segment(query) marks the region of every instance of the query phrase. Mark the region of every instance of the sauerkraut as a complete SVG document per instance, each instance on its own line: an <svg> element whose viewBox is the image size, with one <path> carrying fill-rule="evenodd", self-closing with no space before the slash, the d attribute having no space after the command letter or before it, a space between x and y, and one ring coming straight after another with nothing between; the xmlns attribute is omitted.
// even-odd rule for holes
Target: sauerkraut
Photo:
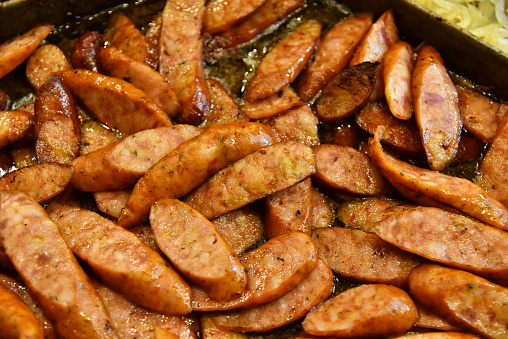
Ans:
<svg viewBox="0 0 508 339"><path fill-rule="evenodd" d="M416 0L425 6L465 29L469 30L473 34L505 52L508 53L508 20L505 5L505 0Z"/></svg>

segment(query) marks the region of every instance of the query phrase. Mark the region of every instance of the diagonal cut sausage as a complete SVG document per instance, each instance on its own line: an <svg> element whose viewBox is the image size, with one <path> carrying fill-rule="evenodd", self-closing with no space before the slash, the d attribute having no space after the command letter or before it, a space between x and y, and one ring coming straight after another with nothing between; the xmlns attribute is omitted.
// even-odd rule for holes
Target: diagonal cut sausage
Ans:
<svg viewBox="0 0 508 339"><path fill-rule="evenodd" d="M203 32L212 34L227 30L237 23L241 21L246 17L259 8L267 0L237 0L233 1L229 0L212 0L207 2L203 24Z"/></svg>

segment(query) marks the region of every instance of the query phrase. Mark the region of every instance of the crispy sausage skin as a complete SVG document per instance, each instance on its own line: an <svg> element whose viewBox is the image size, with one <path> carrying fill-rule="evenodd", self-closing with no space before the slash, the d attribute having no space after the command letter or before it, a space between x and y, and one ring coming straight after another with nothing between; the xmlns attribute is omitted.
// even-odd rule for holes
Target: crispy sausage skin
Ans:
<svg viewBox="0 0 508 339"><path fill-rule="evenodd" d="M271 330L285 325L303 317L315 306L326 299L330 296L333 288L333 274L329 267L321 260L318 260L315 267L304 280L293 289L280 298L272 302L260 306L247 309L229 311L217 316L212 316L213 322L221 328L242 332L259 332Z"/></svg>
<svg viewBox="0 0 508 339"><path fill-rule="evenodd" d="M473 331L485 338L499 339L508 337L508 288L497 285L473 274L459 270L445 267L435 264L426 264L415 268L410 272L409 289L411 294L421 302L432 307L436 311L460 326Z"/></svg>
<svg viewBox="0 0 508 339"><path fill-rule="evenodd" d="M412 84L412 93L414 114L419 128L429 167L433 170L439 171L444 169L453 161L458 149L462 128L462 119L460 111L457 90L449 76L439 52L433 46L425 45L419 51L413 73Z"/></svg>
<svg viewBox="0 0 508 339"><path fill-rule="evenodd" d="M272 137L269 129L261 123L249 122L233 123L211 127L196 137L181 144L152 166L136 184L118 221L119 224L125 227L131 227L139 224L148 219L149 211L152 204L160 198L180 198L184 196L215 173L231 163L259 149L272 143Z"/></svg>
<svg viewBox="0 0 508 339"><path fill-rule="evenodd" d="M168 264L160 255L141 242L135 235L98 214L88 210L70 207L71 208L63 208L56 213L52 213L51 216L58 226L60 233L72 251L89 265L92 269L103 281L114 289L122 293L125 297L142 306L169 315L183 315L191 312L190 301L190 288L187 284Z"/></svg>
<svg viewBox="0 0 508 339"><path fill-rule="evenodd" d="M59 76L50 76L38 90L34 106L35 112L35 117L34 132L36 139L36 150L39 163L55 163L68 164L79 155L80 123L73 97L70 90Z"/></svg>
<svg viewBox="0 0 508 339"><path fill-rule="evenodd" d="M220 235L209 220L188 205L176 199L160 199L152 205L150 213L150 223L158 245L179 272L202 289L212 298L218 300L230 300L242 293L246 286L246 272L233 250Z"/></svg>
<svg viewBox="0 0 508 339"><path fill-rule="evenodd" d="M2 330L2 337L7 338L44 339L44 334L36 317L30 309L15 293L10 291L0 283L0 303L2 306L0 312L0 327Z"/></svg>
<svg viewBox="0 0 508 339"><path fill-rule="evenodd" d="M205 217L212 219L241 207L275 192L285 189L310 177L316 170L314 153L310 147L297 142L290 141L267 146L237 161L233 164L220 171L188 195L184 201L202 213Z"/></svg>
<svg viewBox="0 0 508 339"><path fill-rule="evenodd" d="M381 284L365 284L345 291L326 301L312 311L308 313L302 324L304 331L310 334L321 336L330 336L340 338L364 338L369 336L380 337L392 334L402 333L411 328L417 320L418 316L415 304L408 294L403 290L393 286Z"/></svg>
<svg viewBox="0 0 508 339"><path fill-rule="evenodd" d="M54 324L57 334L62 337L79 338L117 338L105 307L95 289L58 232L58 228L41 206L23 193L13 193L1 192L0 197L0 234L7 253L14 266L27 286L37 299L46 314Z"/></svg>

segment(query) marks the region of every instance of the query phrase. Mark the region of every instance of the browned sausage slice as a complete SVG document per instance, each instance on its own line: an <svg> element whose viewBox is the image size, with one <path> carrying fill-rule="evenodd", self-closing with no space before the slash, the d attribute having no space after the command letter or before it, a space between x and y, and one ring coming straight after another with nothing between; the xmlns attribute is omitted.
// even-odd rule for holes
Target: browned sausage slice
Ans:
<svg viewBox="0 0 508 339"><path fill-rule="evenodd" d="M250 80L245 93L245 99L250 102L266 98L278 92L295 80L310 58L319 39L321 34L322 24L314 20L309 20L295 28L294 30L275 45L263 58L256 68L254 76Z"/></svg>
<svg viewBox="0 0 508 339"><path fill-rule="evenodd" d="M312 110L308 105L302 105L299 107L273 117L264 123L272 130L272 135L274 139L274 143L286 141L297 141L309 146L314 146L319 144L320 140L318 132L318 127L319 123L318 119Z"/></svg>
<svg viewBox="0 0 508 339"><path fill-rule="evenodd" d="M60 233L72 251L80 258L85 261L104 283L121 293L127 298L144 307L169 315L184 315L191 311L190 304L191 290L187 284L168 264L161 256L140 241L135 235L98 214L88 210L71 207L67 208L63 207L51 214L52 219L57 223Z"/></svg>
<svg viewBox="0 0 508 339"><path fill-rule="evenodd" d="M35 117L34 132L36 139L36 150L39 163L53 163L68 164L79 155L80 128L80 122L72 94L70 90L59 76L50 76L38 90L34 106L35 110Z"/></svg>
<svg viewBox="0 0 508 339"><path fill-rule="evenodd" d="M160 199L152 205L150 213L150 223L158 245L181 274L205 291L214 300L230 300L242 293L246 286L246 272L233 250L216 230L211 222L198 212L183 202L176 199Z"/></svg>
<svg viewBox="0 0 508 339"><path fill-rule="evenodd" d="M379 63L374 63L366 62L345 69L328 82L314 104L314 109L320 121L327 124L336 124L344 121L362 108L368 101L374 88Z"/></svg>
<svg viewBox="0 0 508 339"><path fill-rule="evenodd" d="M345 291L326 301L312 311L308 313L302 324L304 331L310 334L321 336L329 336L341 338L364 338L369 336L382 337L392 334L398 334L410 329L417 320L418 314L413 301L405 291L396 287L382 284L366 284Z"/></svg>
<svg viewBox="0 0 508 339"><path fill-rule="evenodd" d="M375 223L370 230L386 241L400 248L437 262L468 271L496 280L506 280L508 269L508 259L505 254L508 249L508 233L502 230L477 221L473 219L432 207L407 206L390 212L381 220Z"/></svg>
<svg viewBox="0 0 508 339"><path fill-rule="evenodd" d="M242 109L244 113L250 120L254 120L270 118L275 116L278 114L297 107L303 104L294 90L290 86L286 86L277 93L270 96L264 99L251 102L244 100L242 102Z"/></svg>
<svg viewBox="0 0 508 339"><path fill-rule="evenodd" d="M0 191L20 191L25 193L39 203L46 201L63 191L70 181L74 171L73 167L69 165L64 165L53 163L46 163L26 167L9 173L0 178Z"/></svg>
<svg viewBox="0 0 508 339"><path fill-rule="evenodd" d="M154 70L149 66L127 55L120 50L113 47L102 48L99 54L100 60L105 73L116 78L126 80L146 93L155 103L167 113L169 117L176 117L180 109L178 100L174 91L170 84L164 80L161 74Z"/></svg>
<svg viewBox="0 0 508 339"><path fill-rule="evenodd" d="M36 49L43 40L44 40L54 27L52 24L45 23L36 26L25 33L1 44L0 47L0 79L24 62Z"/></svg>
<svg viewBox="0 0 508 339"><path fill-rule="evenodd" d="M300 143L290 141L264 147L253 153L248 155L217 173L188 195L184 201L200 212L209 220L244 206L256 200L263 198L268 195L289 187L310 177L316 170L314 153L310 147Z"/></svg>
<svg viewBox="0 0 508 339"><path fill-rule="evenodd" d="M121 51L130 57L142 63L146 62L150 59L147 48L147 43L144 35L127 16L117 13L112 15L107 27L105 37L108 43L107 46L115 48Z"/></svg>
<svg viewBox="0 0 508 339"><path fill-rule="evenodd" d="M302 0L266 0L259 8L241 22L225 31L215 35L207 41L205 49L205 59L212 60L221 57L228 50L232 50L244 43L249 41L269 27L273 24L275 24L305 2Z"/></svg>
<svg viewBox="0 0 508 339"><path fill-rule="evenodd" d="M498 201L491 195L479 186L466 179L451 176L434 171L418 167L397 159L384 151L379 141L383 132L380 128L369 142L369 149L372 160L380 167L381 171L386 178L395 185L399 185L421 194L432 199L449 205L469 215L494 226L508 230L508 211L503 204Z"/></svg>
<svg viewBox="0 0 508 339"><path fill-rule="evenodd" d="M370 13L362 13L344 19L335 24L323 37L317 48L316 55L306 68L302 73L297 88L297 92L303 101L308 101L314 97L333 77L345 69L348 65L358 45L372 24L374 16Z"/></svg>
<svg viewBox="0 0 508 339"><path fill-rule="evenodd" d="M202 125L202 127L207 128L212 126L234 122L239 122L248 121L249 119L244 115L235 101L230 95L225 87L215 78L208 78L206 81L210 94L212 104L208 117L207 115L206 120Z"/></svg>
<svg viewBox="0 0 508 339"><path fill-rule="evenodd" d="M204 41L201 37L202 22L204 14L205 0L171 0L167 1L162 13L162 23L159 48L159 71L165 80L171 84L180 102L182 111L179 117L180 122L196 125L200 124L210 111L210 99L208 89L206 85L202 56L203 45Z"/></svg>
<svg viewBox="0 0 508 339"><path fill-rule="evenodd" d="M134 185L138 179L142 177L149 168L182 143L193 138L201 133L202 129L191 125L179 124L173 126L144 130L75 159L72 163L76 170L71 181L74 187L84 191L99 191L128 188Z"/></svg>
<svg viewBox="0 0 508 339"><path fill-rule="evenodd" d="M75 98L79 99L97 119L109 127L116 129L123 133L132 134L142 130L172 125L166 113L154 103L152 99L142 91L126 81L103 75L82 69L78 70L70 70L57 73L62 77L71 90Z"/></svg>
<svg viewBox="0 0 508 339"><path fill-rule="evenodd" d="M22 139L26 135L27 135L33 126L33 122L34 118L33 114L23 110L17 110L15 111L0 111L0 148L3 148L13 143Z"/></svg>
<svg viewBox="0 0 508 339"><path fill-rule="evenodd" d="M63 50L57 46L52 44L46 44L39 47L29 58L26 65L26 72L27 78L31 85L37 90L42 86L46 79L53 75L57 72L70 69L71 67L69 62Z"/></svg>
<svg viewBox="0 0 508 339"><path fill-rule="evenodd" d="M119 140L121 138L121 134L113 132L105 127L101 123L96 120L88 120L81 123L80 140L80 155L84 155L103 147L109 144Z"/></svg>
<svg viewBox="0 0 508 339"><path fill-rule="evenodd" d="M217 326L212 319L213 316L203 312L200 318L201 334L203 339L212 339L216 338L217 339L221 338L236 339L248 339L247 335L242 333L231 331L221 328L217 327Z"/></svg>
<svg viewBox="0 0 508 339"><path fill-rule="evenodd" d="M447 268L434 264L425 264L414 269L410 275L410 292L416 299L432 308L461 327L466 328L486 338L502 339L508 337L508 288L497 285L473 274L455 269Z"/></svg>
<svg viewBox="0 0 508 339"><path fill-rule="evenodd" d="M110 314L113 327L116 329L120 338L132 339L141 338L153 338L154 328L161 328L176 335L181 339L195 339L196 337L188 325L185 324L181 317L168 315L149 310L129 301L123 295L112 290L96 279L92 279L94 284L107 309Z"/></svg>
<svg viewBox="0 0 508 339"><path fill-rule="evenodd" d="M315 306L326 299L331 295L333 287L333 274L329 267L322 260L318 260L314 268L305 279L293 289L280 298L270 303L247 309L236 310L215 316L211 318L218 327L241 332L259 332L268 331L288 324L302 318Z"/></svg>
<svg viewBox="0 0 508 339"><path fill-rule="evenodd" d="M290 232L297 231L311 235L312 229L312 190L311 179L309 178L299 183L270 195L265 198L266 202L264 224L265 222L265 233L268 239Z"/></svg>
<svg viewBox="0 0 508 339"><path fill-rule="evenodd" d="M138 225L148 219L149 210L152 204L160 198L181 198L222 168L262 147L273 143L270 131L265 125L253 122L245 122L243 123L233 123L211 127L196 137L183 143L165 156L160 161L153 165L137 183L118 221L121 226L128 227Z"/></svg>
<svg viewBox="0 0 508 339"><path fill-rule="evenodd" d="M382 195L388 191L388 185L378 169L368 156L361 152L350 147L331 144L324 144L313 147L316 157L316 172L313 176L314 183L334 189L359 195L378 196Z"/></svg>
<svg viewBox="0 0 508 339"><path fill-rule="evenodd" d="M58 228L41 206L24 194L18 192L14 193L0 192L1 209L0 216L0 234L7 253L13 264L23 280L37 299L46 314L54 324L58 336L62 337L83 338L118 338L112 327L108 314L97 292L58 232Z"/></svg>
<svg viewBox="0 0 508 339"><path fill-rule="evenodd" d="M419 51L413 73L412 88L413 107L416 121L419 127L423 145L425 150L429 167L433 170L440 171L447 167L453 160L457 152L462 130L462 121L456 88L449 76L439 52L433 46L425 45Z"/></svg>
<svg viewBox="0 0 508 339"><path fill-rule="evenodd" d="M340 227L327 227L313 230L313 237L319 247L319 257L325 261L333 271L345 277L366 283L382 283L396 286L402 288L407 288L409 273L412 268L423 263L424 259L408 252L403 251L396 247L384 241L376 235L359 230Z"/></svg>
<svg viewBox="0 0 508 339"><path fill-rule="evenodd" d="M115 190L95 192L93 193L93 197L98 209L103 213L110 216L115 219L118 219L125 204L128 199L129 195L131 194L131 190L125 190Z"/></svg>
<svg viewBox="0 0 508 339"><path fill-rule="evenodd" d="M396 118L404 120L409 120L413 115L412 103L411 82L414 63L413 48L406 42L402 41L395 44L388 49L383 59L383 78L385 86L384 91L385 97L391 112Z"/></svg>
<svg viewBox="0 0 508 339"><path fill-rule="evenodd" d="M365 198L345 202L340 205L337 211L337 216L338 220L348 227L355 229L361 229L370 232L370 227L385 217L387 210L395 206L403 205L403 203L399 201L380 198Z"/></svg>
<svg viewBox="0 0 508 339"><path fill-rule="evenodd" d="M463 333L459 332L424 332L426 333L410 334L395 337L392 339L482 339L474 334Z"/></svg>
<svg viewBox="0 0 508 339"><path fill-rule="evenodd" d="M245 266L247 273L247 287L243 294L238 298L225 302L221 302L210 299L203 291L193 287L193 298L192 302L193 310L200 311L229 310L239 308L253 307L273 301L281 297L299 284L312 270L315 266L317 261L317 246L310 236L300 232L292 232L269 240L264 244L240 257L240 262Z"/></svg>
<svg viewBox="0 0 508 339"><path fill-rule="evenodd" d="M0 328L2 328L2 336L7 338L43 339L44 335L39 323L33 312L30 309L16 294L0 284L0 303L2 307L0 311Z"/></svg>
<svg viewBox="0 0 508 339"><path fill-rule="evenodd" d="M243 0L237 0L233 1L229 0L211 0L206 5L205 14L203 24L203 31L211 34L220 32L228 29L249 15L260 7L266 0L251 0L247 1Z"/></svg>
<svg viewBox="0 0 508 339"><path fill-rule="evenodd" d="M311 187L312 195L312 229L331 226L333 223L335 218L333 209L331 204L327 197L317 189L315 187Z"/></svg>
<svg viewBox="0 0 508 339"><path fill-rule="evenodd" d="M102 66L98 57L99 52L104 44L103 35L97 31L88 31L80 37L74 45L71 57L71 63L73 68L78 69L85 69L94 72L103 73Z"/></svg>

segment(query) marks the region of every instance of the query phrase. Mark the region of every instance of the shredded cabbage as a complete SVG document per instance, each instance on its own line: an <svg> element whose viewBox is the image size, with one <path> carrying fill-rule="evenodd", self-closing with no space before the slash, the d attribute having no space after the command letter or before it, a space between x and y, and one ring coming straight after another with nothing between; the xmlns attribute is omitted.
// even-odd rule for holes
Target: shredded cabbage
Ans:
<svg viewBox="0 0 508 339"><path fill-rule="evenodd" d="M508 53L508 24L507 9L505 5L505 0L416 0L425 6L465 29L469 30L473 34L505 52Z"/></svg>

